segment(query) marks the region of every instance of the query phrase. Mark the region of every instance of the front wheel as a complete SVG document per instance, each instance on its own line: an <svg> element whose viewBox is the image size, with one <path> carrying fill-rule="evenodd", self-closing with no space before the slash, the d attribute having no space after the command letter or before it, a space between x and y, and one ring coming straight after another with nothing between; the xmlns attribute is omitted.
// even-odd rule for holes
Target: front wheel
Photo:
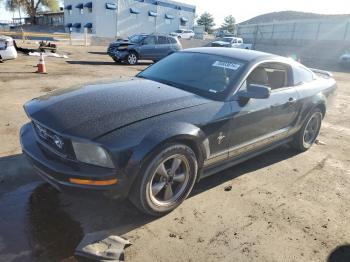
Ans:
<svg viewBox="0 0 350 262"><path fill-rule="evenodd" d="M134 52L130 52L128 55L126 60L129 65L136 65L138 61L138 59L137 54Z"/></svg>
<svg viewBox="0 0 350 262"><path fill-rule="evenodd" d="M185 145L179 144L170 144L165 146L156 153L152 154L148 163L140 173L133 187L130 195L130 199L134 205L144 213L155 216L161 216L177 208L187 197L191 191L196 180L198 168L196 156L192 149Z"/></svg>
<svg viewBox="0 0 350 262"><path fill-rule="evenodd" d="M294 139L291 144L293 148L297 149L297 150L302 152L306 151L312 147L318 136L321 128L321 125L323 117L322 111L318 108L315 108L309 115L303 126L299 132L295 135Z"/></svg>

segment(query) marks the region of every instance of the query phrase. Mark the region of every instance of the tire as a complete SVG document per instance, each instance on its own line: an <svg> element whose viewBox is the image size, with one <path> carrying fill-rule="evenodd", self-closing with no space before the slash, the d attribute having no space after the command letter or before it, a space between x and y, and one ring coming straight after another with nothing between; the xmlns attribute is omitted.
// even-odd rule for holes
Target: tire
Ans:
<svg viewBox="0 0 350 262"><path fill-rule="evenodd" d="M138 57L137 53L133 52L130 52L126 58L126 62L130 65L136 65L138 62Z"/></svg>
<svg viewBox="0 0 350 262"><path fill-rule="evenodd" d="M300 130L295 136L293 142L292 140L291 146L295 149L301 152L304 152L311 148L320 132L323 116L322 112L320 108L314 108L316 109L312 110L301 129Z"/></svg>
<svg viewBox="0 0 350 262"><path fill-rule="evenodd" d="M188 146L181 144L167 144L149 156L149 161L140 169L141 171L132 188L129 197L132 203L141 211L149 215L156 216L161 216L170 212L177 208L187 197L190 193L196 180L198 168L197 159L195 153Z"/></svg>

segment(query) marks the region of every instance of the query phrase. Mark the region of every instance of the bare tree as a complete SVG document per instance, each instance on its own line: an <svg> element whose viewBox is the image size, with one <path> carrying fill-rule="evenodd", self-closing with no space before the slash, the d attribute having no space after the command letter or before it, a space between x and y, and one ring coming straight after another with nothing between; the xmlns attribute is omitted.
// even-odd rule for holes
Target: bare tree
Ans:
<svg viewBox="0 0 350 262"><path fill-rule="evenodd" d="M57 11L59 8L59 4L58 0L0 0L0 2L5 2L5 5L8 10L14 11L18 9L23 9L26 13L31 19L31 21L34 25L36 23L36 19L35 19L37 12L41 10L44 7L48 8L51 11Z"/></svg>

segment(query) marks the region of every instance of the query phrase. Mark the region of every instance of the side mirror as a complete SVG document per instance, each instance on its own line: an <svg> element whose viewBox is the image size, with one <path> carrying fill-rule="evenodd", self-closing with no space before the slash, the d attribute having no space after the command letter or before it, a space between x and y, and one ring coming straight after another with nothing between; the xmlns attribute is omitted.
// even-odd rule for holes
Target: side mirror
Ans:
<svg viewBox="0 0 350 262"><path fill-rule="evenodd" d="M247 87L247 90L239 92L238 96L241 98L250 99L266 99L270 97L271 92L271 88L263 85L253 84L252 84Z"/></svg>

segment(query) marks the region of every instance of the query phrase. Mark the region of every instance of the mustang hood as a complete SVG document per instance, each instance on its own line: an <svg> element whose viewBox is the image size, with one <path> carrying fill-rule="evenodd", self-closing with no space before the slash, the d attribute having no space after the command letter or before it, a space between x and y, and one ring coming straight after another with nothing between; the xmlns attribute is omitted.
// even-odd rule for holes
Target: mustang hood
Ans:
<svg viewBox="0 0 350 262"><path fill-rule="evenodd" d="M124 81L109 83L89 85L81 87L61 90L56 91L30 101L24 106L27 114L30 118L55 131L62 134L90 139L94 139L114 130L141 120L178 110L206 103L211 101L193 94L179 89L153 81L135 78Z"/></svg>

